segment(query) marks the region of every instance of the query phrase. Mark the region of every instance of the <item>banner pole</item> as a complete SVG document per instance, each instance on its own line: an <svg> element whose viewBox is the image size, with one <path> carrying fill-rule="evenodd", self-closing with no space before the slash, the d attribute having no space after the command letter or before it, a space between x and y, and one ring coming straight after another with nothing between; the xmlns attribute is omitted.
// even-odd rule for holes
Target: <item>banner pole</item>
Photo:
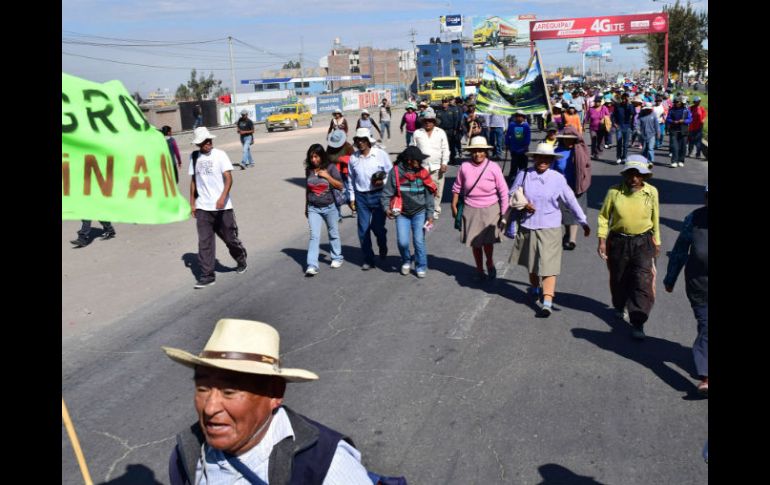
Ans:
<svg viewBox="0 0 770 485"><path fill-rule="evenodd" d="M62 417L66 429L74 450L84 481L85 485L93 485L93 483L83 454L74 428L71 421L67 408L62 397Z"/></svg>

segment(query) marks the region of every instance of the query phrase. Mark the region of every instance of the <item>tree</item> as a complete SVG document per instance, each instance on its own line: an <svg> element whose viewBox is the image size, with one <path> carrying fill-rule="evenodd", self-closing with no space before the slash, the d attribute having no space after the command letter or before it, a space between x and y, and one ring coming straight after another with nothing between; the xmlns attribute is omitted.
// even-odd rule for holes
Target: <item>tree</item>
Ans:
<svg viewBox="0 0 770 485"><path fill-rule="evenodd" d="M222 80L215 80L212 72L207 79L202 73L196 80L196 70L192 68L190 79L185 87L183 83L177 88L176 97L177 101L188 100L196 100L201 101L205 99L209 99L212 92L222 84Z"/></svg>
<svg viewBox="0 0 770 485"><path fill-rule="evenodd" d="M300 65L298 61L296 62L292 60L288 61L290 62L284 64L283 67L283 69L295 69L300 68Z"/></svg>
<svg viewBox="0 0 770 485"><path fill-rule="evenodd" d="M668 67L670 72L679 72L688 71L692 68L702 68L707 61L707 52L703 47L703 41L708 39L708 14L704 12L695 12L689 2L684 6L677 1L672 7L664 6L664 12L668 13L669 25L669 62ZM647 61L650 68L656 70L664 70L665 34L652 34L647 36Z"/></svg>

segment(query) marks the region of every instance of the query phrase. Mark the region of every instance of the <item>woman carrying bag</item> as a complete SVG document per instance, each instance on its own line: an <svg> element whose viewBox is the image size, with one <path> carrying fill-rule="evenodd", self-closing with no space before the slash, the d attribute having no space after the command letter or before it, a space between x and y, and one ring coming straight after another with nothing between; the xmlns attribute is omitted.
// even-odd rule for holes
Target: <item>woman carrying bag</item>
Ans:
<svg viewBox="0 0 770 485"><path fill-rule="evenodd" d="M510 194L516 193L519 187L523 187L523 194L528 202L524 209L524 214L514 240L514 246L508 262L527 267L531 287L527 290L530 297L537 302L542 295L542 307L538 312L538 317L545 318L551 315L557 277L560 273L562 250L562 215L558 201L562 201L574 213L577 220L583 227L585 237L591 233L585 216L564 176L549 167L554 159L563 155L555 153L551 145L540 143L535 152L526 153L534 158L534 167L519 173L511 187Z"/></svg>
<svg viewBox="0 0 770 485"><path fill-rule="evenodd" d="M427 270L427 251L425 243L425 231L432 227L434 216L434 197L437 187L430 177L430 173L421 164L427 157L417 146L409 146L397 157L397 161L389 174L381 196L381 204L388 218L396 220L397 242L401 258L401 275L409 275L411 268L411 264L414 260L417 278L425 278ZM414 259L410 253L410 235L414 246Z"/></svg>
<svg viewBox="0 0 770 485"><path fill-rule="evenodd" d="M315 276L320 268L318 260L322 220L326 223L329 241L331 248L331 268L335 269L340 267L343 263L338 225L339 219L339 214L332 189L343 190L342 178L334 164L329 163L328 155L320 144L312 144L308 150L305 162L306 176L306 198L305 215L308 220L310 231L310 236L308 248L306 276Z"/></svg>
<svg viewBox="0 0 770 485"><path fill-rule="evenodd" d="M456 222L456 227L462 231L462 242L472 248L476 266L475 280L482 280L486 278L482 265L483 259L482 250L486 257L487 274L490 280L496 279L496 270L493 259L493 245L501 241L500 234L507 224L504 215L508 208L508 196L505 178L499 165L491 162L487 157L487 151L492 148L482 136L472 137L467 150L471 152L471 161L463 163L457 173L457 177L453 186L452 212ZM463 198L461 203L461 193Z"/></svg>

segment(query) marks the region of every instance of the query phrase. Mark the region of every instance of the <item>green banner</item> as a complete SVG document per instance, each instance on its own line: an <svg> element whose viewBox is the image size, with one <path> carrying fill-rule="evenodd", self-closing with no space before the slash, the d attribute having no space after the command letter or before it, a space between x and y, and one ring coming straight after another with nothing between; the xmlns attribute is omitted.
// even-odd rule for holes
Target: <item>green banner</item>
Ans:
<svg viewBox="0 0 770 485"><path fill-rule="evenodd" d="M478 112L505 115L509 116L519 110L527 114L540 113L544 111L550 111L550 103L544 79L539 54L536 50L535 55L531 57L526 73L519 79L512 79L507 76L505 67L490 55L486 60L476 103Z"/></svg>
<svg viewBox="0 0 770 485"><path fill-rule="evenodd" d="M114 222L158 224L181 221L190 217L189 203L180 192L175 180L173 162L164 136L148 122L121 82L115 81L99 84L62 73L62 220L76 219L97 220Z"/></svg>

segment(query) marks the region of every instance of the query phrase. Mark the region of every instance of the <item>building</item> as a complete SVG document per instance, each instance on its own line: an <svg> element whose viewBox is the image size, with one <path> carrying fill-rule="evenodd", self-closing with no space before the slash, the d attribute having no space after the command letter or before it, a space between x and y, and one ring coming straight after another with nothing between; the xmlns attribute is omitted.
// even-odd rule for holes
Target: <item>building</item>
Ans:
<svg viewBox="0 0 770 485"><path fill-rule="evenodd" d="M291 91L294 95L299 96L305 95L312 96L324 93L329 91L328 82L324 79L325 73L323 68L303 68L302 70L298 69L286 69L262 71L262 79L249 80L249 83L254 85L254 91L258 93L277 91Z"/></svg>
<svg viewBox="0 0 770 485"><path fill-rule="evenodd" d="M433 41L428 44L418 45L417 70L418 85L423 86L435 77L454 77L477 78L474 50L469 46L464 44L459 40L453 40L449 42L443 42L439 39L430 39Z"/></svg>
<svg viewBox="0 0 770 485"><path fill-rule="evenodd" d="M367 46L352 48L342 46L337 38L329 55L320 60L320 66L326 66L328 76L370 75L372 79L337 81L333 82L331 87L333 91L354 87L408 84L415 74L404 69L410 64L408 54L398 49L377 49ZM415 63L412 56L412 65Z"/></svg>

